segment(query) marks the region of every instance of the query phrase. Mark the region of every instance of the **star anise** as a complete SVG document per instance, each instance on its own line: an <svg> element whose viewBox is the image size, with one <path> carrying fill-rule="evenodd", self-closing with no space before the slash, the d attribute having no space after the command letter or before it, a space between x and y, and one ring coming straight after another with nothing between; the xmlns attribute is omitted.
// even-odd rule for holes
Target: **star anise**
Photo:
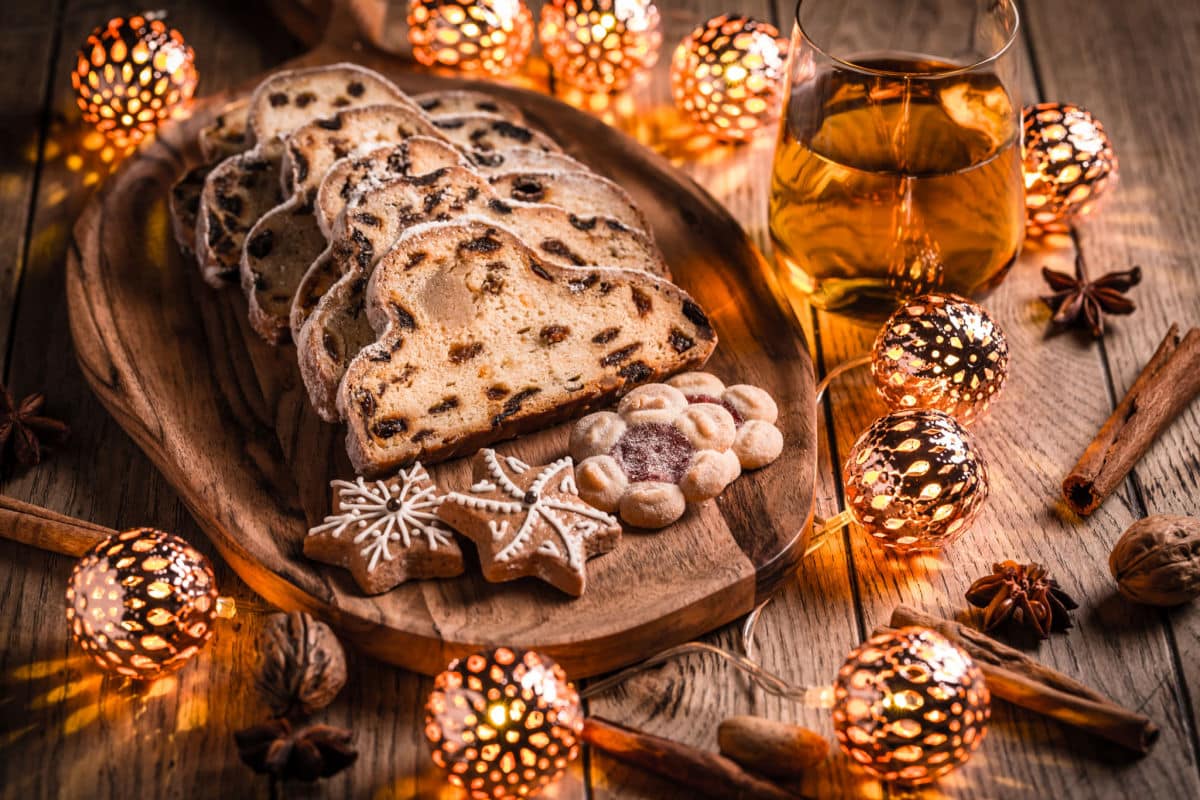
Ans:
<svg viewBox="0 0 1200 800"><path fill-rule="evenodd" d="M1073 626L1068 612L1079 606L1037 563L1020 564L1010 559L993 565L993 573L974 582L965 595L971 605L983 609L983 630L988 631L1005 624L1034 631L1044 640L1053 631L1064 631Z"/></svg>
<svg viewBox="0 0 1200 800"><path fill-rule="evenodd" d="M1104 332L1104 314L1127 315L1135 311L1135 303L1123 294L1140 282L1142 277L1140 267L1135 266L1129 270L1109 272L1095 280L1088 280L1085 274L1082 256L1076 256L1074 276L1044 267L1042 272L1053 293L1042 298L1054 313L1052 319L1054 325L1063 327L1085 323L1094 337L1101 337Z"/></svg>
<svg viewBox="0 0 1200 800"><path fill-rule="evenodd" d="M10 441L16 458L22 465L31 466L38 464L41 459L43 442L59 442L66 438L69 432L68 426L61 421L40 415L45 399L43 394L37 393L26 396L19 404L15 403L11 392L0 384L0 463L4 462Z"/></svg>
<svg viewBox="0 0 1200 800"><path fill-rule="evenodd" d="M315 725L303 728L295 728L285 719L275 719L235 732L234 736L242 761L259 773L265 773L282 780L295 779L311 783L319 778L332 776L354 763L358 754L351 745L352 732L327 725Z"/></svg>

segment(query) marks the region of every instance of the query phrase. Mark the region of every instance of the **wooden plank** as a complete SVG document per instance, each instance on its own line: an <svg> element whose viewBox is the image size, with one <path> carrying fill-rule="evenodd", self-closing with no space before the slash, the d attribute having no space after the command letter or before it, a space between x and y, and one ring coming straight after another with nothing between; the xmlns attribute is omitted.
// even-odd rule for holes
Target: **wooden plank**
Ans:
<svg viewBox="0 0 1200 800"><path fill-rule="evenodd" d="M0 73L7 77L0 85L0 202L7 212L0 217L0 252L7 254L0 264L0 350L6 352L22 267L32 244L27 237L32 208L31 203L46 128L45 97L53 52L58 40L56 33L62 2L57 2L47 11L37 14L29 4L5 4L0 10L0 28L9 34L0 38ZM51 143L61 159L63 153Z"/></svg>
<svg viewBox="0 0 1200 800"><path fill-rule="evenodd" d="M102 676L67 639L62 595L72 560L8 542L0 545L0 583L7 601L0 625L0 673L5 757L0 760L0 782L8 791L34 797L185 795L216 797L266 795L266 781L253 782L238 762L230 732L254 721L265 712L254 696L249 671L262 612L250 609L256 602L230 569L215 561L219 585L244 605L242 616L223 625L211 646L180 674L142 690ZM36 4L20 4L21 26L5 27L1 47L21 52L27 63L10 67L5 90L39 94L47 79L52 80L51 131L40 153L41 178L33 205L33 230L19 297L0 300L5 315L15 311L8 378L18 392L45 389L50 413L70 421L73 439L35 470L5 473L3 493L116 528L147 524L173 531L213 553L165 482L94 400L74 362L66 325L62 269L70 225L107 166L98 150L84 150L87 132L79 121L68 78L76 46L94 26L129 10L127 3L67 3L56 64L48 65L51 30L40 32ZM250 12L230 3L174 3L172 20L198 49L203 88L214 88L241 80L291 52L290 42L249 25ZM29 206L28 190L24 200L4 201L14 212ZM36 112L19 128L34 136ZM36 71L53 66L53 78L36 78ZM419 682L404 675L415 693ZM415 721L401 729L416 732Z"/></svg>
<svg viewBox="0 0 1200 800"><path fill-rule="evenodd" d="M774 132L766 132L750 145L720 145L696 130L673 106L669 80L670 57L679 41L707 18L729 11L727 3L707 2L662 5L664 35L660 61L646 81L629 94L610 97L586 96L558 86L559 97L592 110L669 158L728 208L760 247L766 243L766 213ZM589 700L589 712L704 748L715 749L717 724L733 714L748 713L797 722L831 735L827 711L805 708L755 690L735 670L712 656L692 655L634 678L613 691ZM801 579L788 585L764 613L756 640L763 662L788 680L802 685L831 677L859 635L844 553L838 545L827 546L801 566ZM653 798L678 796L678 788L592 752L590 777L593 798ZM833 760L808 776L799 789L820 796L855 796L859 779ZM735 649L741 645L735 625L703 638L712 644ZM776 20L769 2L742 4L737 11L768 21ZM834 508L827 480L818 486L817 513ZM830 472L823 445L817 474L827 476Z"/></svg>
<svg viewBox="0 0 1200 800"><path fill-rule="evenodd" d="M1074 631L1040 645L1037 657L1134 707L1141 707L1164 727L1163 737L1150 757L1133 763L1119 753L1024 712L997 703L988 742L968 765L937 785L944 794L966 797L1022 797L1039 787L1053 787L1058 797L1143 794L1187 794L1196 790L1189 732L1174 701L1175 685L1171 647L1150 614L1113 605L1106 563L1109 542L1131 518L1128 511L1083 526L1064 518L1058 508L1058 483L1094 429L1091 419L1102 420L1110 408L1103 364L1095 345L1070 335L1047 339L1042 336L1049 314L1035 299L1044 289L1038 270L1043 263L1068 269L1073 255L1070 250L1048 251L1029 245L1006 283L984 302L1007 331L1012 355L1010 382L993 413L974 430L991 465L991 498L973 531L938 557L885 556L856 529L853 533L853 568L868 627L885 621L895 603L906 602L951 617L964 610L963 592L972 580L989 571L991 563L1005 558L1043 562L1081 604ZM868 375L861 370L836 385L831 395L836 414L835 464L844 457L858 434L885 409L873 395ZM868 351L874 333L821 314L820 329L826 363L835 364ZM890 30L895 20L867 18L844 22L864 32ZM1063 26L1046 16L1046 42ZM1025 97L1034 96L1032 81L1026 81Z"/></svg>
<svg viewBox="0 0 1200 800"><path fill-rule="evenodd" d="M1147 279L1134 293L1139 309L1134 317L1117 321L1104 344L1116 402L1127 390L1171 323L1177 321L1185 328L1200 324L1200 274L1197 270L1200 234L1194 215L1188 212L1200 171L1191 150L1200 139L1200 87L1181 77L1200 73L1200 6L1153 0L1134 9L1116 3L1102 14L1089 13L1085 4L1068 0L1049 13L1043 4L1030 4L1025 8L1038 58L1042 88L1048 99L1075 102L1093 111L1105 125L1120 158L1121 182L1095 216L1078 226L1078 235L1092 275L1140 263ZM1135 491L1126 490L1110 500L1088 523L1110 543L1126 522L1129 513L1199 514L1200 502L1200 404L1193 404L1146 455L1134 472ZM1200 606L1194 604L1161 616L1172 630L1187 688L1178 701L1188 706L1193 744L1200 715ZM1103 414L1086 418L1088 436L1102 423ZM1071 452L1082 451L1087 436L1068 442ZM1114 616L1126 610L1123 600L1111 602ZM1106 49L1121 55L1114 61L1099 54ZM1066 18L1074 21L1065 27L1057 21Z"/></svg>

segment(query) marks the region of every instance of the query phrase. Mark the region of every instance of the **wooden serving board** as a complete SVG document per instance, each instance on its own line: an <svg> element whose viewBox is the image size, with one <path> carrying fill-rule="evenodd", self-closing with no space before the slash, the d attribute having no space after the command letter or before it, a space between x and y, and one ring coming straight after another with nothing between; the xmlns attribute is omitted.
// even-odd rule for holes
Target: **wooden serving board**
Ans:
<svg viewBox="0 0 1200 800"><path fill-rule="evenodd" d="M292 347L271 348L250 331L240 290L212 291L200 281L195 267L175 250L167 208L168 189L199 158L194 135L228 97L199 102L191 119L165 127L155 141L127 159L92 200L76 225L68 265L67 289L72 334L81 368L103 404L167 477L223 556L253 589L279 607L309 609L377 658L425 673L436 673L452 658L483 646L504 644L538 649L556 658L577 679L610 670L705 633L746 613L796 569L810 527L817 444L813 372L806 342L773 299L763 259L731 216L703 190L656 155L596 119L544 95L490 84L483 87L516 104L575 157L625 187L644 210L677 281L708 310L721 341L708 367L726 381L760 384L778 399L786 445L780 460L764 470L745 474L718 499L690 509L681 521L659 533L627 531L618 550L589 562L588 591L575 600L534 579L489 585L469 555L467 574L457 579L408 583L377 597L364 596L345 571L309 561L301 553L308 526L328 511L330 478L350 476L339 429L321 422L309 408ZM466 81L407 71L391 58L363 48L324 44L299 60L307 65L348 59L380 69L413 93L472 86ZM567 425L501 445L500 450L542 464L565 452ZM469 471L464 459L431 469L441 485L463 485Z"/></svg>

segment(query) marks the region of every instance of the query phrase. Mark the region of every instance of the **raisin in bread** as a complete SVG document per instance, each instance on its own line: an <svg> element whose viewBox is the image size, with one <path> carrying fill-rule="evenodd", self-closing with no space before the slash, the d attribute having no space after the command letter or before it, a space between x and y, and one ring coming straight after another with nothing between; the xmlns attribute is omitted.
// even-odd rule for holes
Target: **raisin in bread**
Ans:
<svg viewBox="0 0 1200 800"><path fill-rule="evenodd" d="M249 146L247 139L247 128L249 108L249 98L241 98L224 106L212 122L200 130L197 138L199 147L206 163L214 163L228 157L245 151Z"/></svg>
<svg viewBox="0 0 1200 800"><path fill-rule="evenodd" d="M479 220L435 224L412 229L376 270L368 287L366 312L380 337L352 361L338 393L338 404L348 423L347 449L355 469L370 476L419 459L427 463L474 451L479 447L565 419L605 403L638 384L703 364L718 341L703 309L679 287L646 273L602 267L562 267L549 263L507 231Z"/></svg>
<svg viewBox="0 0 1200 800"><path fill-rule="evenodd" d="M250 325L268 342L276 345L290 337L288 319L296 289L308 268L324 249L326 240L313 213L313 201L321 181L331 165L357 148L371 142L399 141L415 135L440 137L424 113L407 105L375 105L349 109L302 126L287 137L283 162L283 183L291 189L290 197L261 216L247 235L241 261L241 281L248 300Z"/></svg>
<svg viewBox="0 0 1200 800"><path fill-rule="evenodd" d="M516 146L530 147L547 152L559 152L562 148L545 134L530 127L515 123L496 114L463 114L441 117L435 120L436 127L452 142L471 154L472 160L480 166L496 166L494 154Z"/></svg>
<svg viewBox="0 0 1200 800"><path fill-rule="evenodd" d="M329 66L276 73L261 83L251 97L247 114L246 140L253 148L219 163L210 175L201 197L195 246L197 261L206 280L217 286L238 276L245 236L260 216L281 201L276 191L274 203L252 207L244 202L240 213L232 213L215 205L217 193L214 181L220 180L228 195L231 186L243 182L258 202L267 203L269 196L259 182L263 160L269 160L272 174L278 182L283 151L279 136L315 118L334 113L341 109L384 102L406 104L416 113L423 113L405 94L380 75L355 65L340 64Z"/></svg>
<svg viewBox="0 0 1200 800"><path fill-rule="evenodd" d="M467 90L433 92L415 95L411 99L427 113L435 117L480 113L497 115L522 125L525 121L523 113L514 105L506 101L501 100L486 92Z"/></svg>
<svg viewBox="0 0 1200 800"><path fill-rule="evenodd" d="M203 278L211 285L220 289L239 274L242 247L247 233L258 219L281 201L279 181L282 146L278 139L243 153L226 159L208 173L200 198L196 219L195 250Z"/></svg>
<svg viewBox="0 0 1200 800"><path fill-rule="evenodd" d="M302 294L293 308L294 335L300 367L312 404L323 419L336 420L336 391L349 360L375 338L361 312L367 281L380 257L388 252L412 226L431 221L447 221L466 216L479 217L503 227L525 241L543 260L564 266L597 264L640 270L666 277L669 272L650 236L606 216L582 219L557 206L511 203L494 197L486 180L460 168L449 168L422 179L396 181L349 204L340 222L341 233L328 250L329 262L315 264L313 270L324 269L327 276L337 275L309 312L298 307Z"/></svg>

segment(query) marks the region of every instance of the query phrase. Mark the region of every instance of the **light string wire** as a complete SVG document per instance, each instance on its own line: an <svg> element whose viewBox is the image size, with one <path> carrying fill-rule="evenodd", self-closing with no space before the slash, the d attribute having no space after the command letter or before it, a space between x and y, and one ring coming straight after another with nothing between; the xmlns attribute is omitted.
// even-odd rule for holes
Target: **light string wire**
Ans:
<svg viewBox="0 0 1200 800"><path fill-rule="evenodd" d="M636 675L685 655L699 653L715 655L743 673L757 686L768 694L790 700L808 707L825 708L832 706L832 689L828 686L798 686L765 669L754 658L755 650L754 637L762 612L773 598L773 594L755 607L744 619L741 630L741 653L700 641L687 642L664 650L601 680L592 683L580 691L581 698L587 699L603 693L622 684ZM871 356L864 355L842 363L827 373L816 387L815 403L819 405L833 380L852 370L871 363ZM850 521L844 511L826 521L814 520L814 540L806 550L802 559L817 549L830 531L839 529Z"/></svg>

